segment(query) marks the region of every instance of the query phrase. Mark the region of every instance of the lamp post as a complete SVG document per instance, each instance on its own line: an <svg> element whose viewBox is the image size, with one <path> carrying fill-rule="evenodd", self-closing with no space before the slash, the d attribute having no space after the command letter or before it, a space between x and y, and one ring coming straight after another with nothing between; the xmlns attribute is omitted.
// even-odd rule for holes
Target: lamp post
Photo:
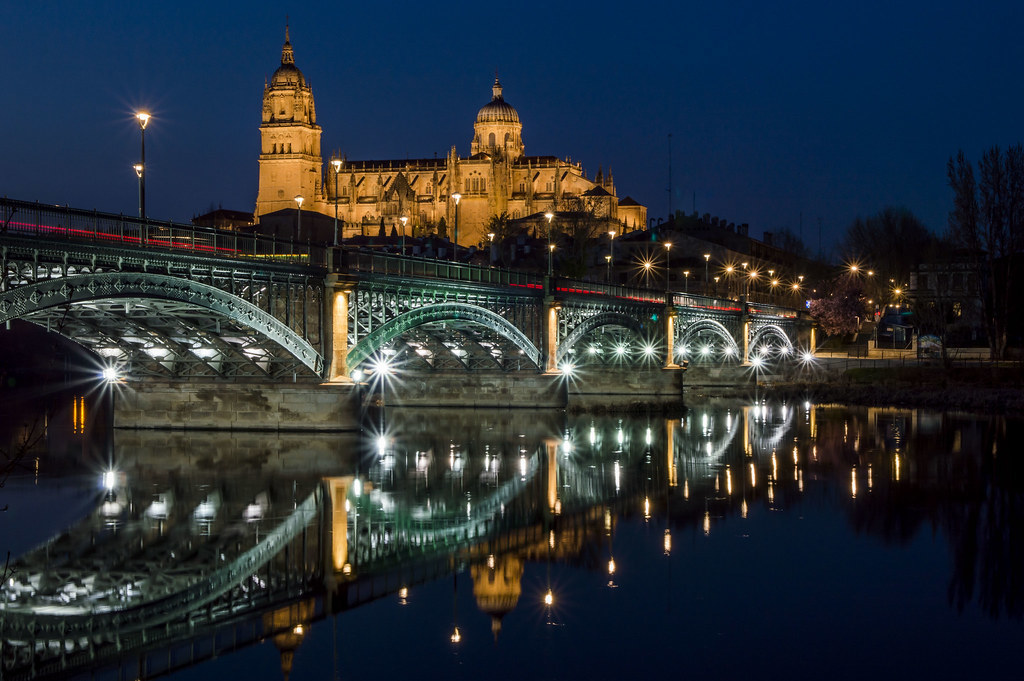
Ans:
<svg viewBox="0 0 1024 681"><path fill-rule="evenodd" d="M749 276L747 279L745 299L746 302L749 302L750 285L757 279L758 274L756 270L750 271Z"/></svg>
<svg viewBox="0 0 1024 681"><path fill-rule="evenodd" d="M617 233L615 230L611 230L608 232L610 239L610 248L609 269L609 273L611 265L614 263L614 239Z"/></svg>
<svg viewBox="0 0 1024 681"><path fill-rule="evenodd" d="M671 285L670 280L671 266L670 259L670 255L672 244L671 242L665 242L664 246L666 250L666 292L669 292Z"/></svg>
<svg viewBox="0 0 1024 681"><path fill-rule="evenodd" d="M147 112L136 112L136 118L140 127L141 137L141 144L140 163L136 166L136 170L139 180L139 217L144 220L146 218L145 199L145 129L151 117Z"/></svg>
<svg viewBox="0 0 1024 681"><path fill-rule="evenodd" d="M494 232L489 232L487 236L489 240L489 264L493 267L496 259L494 249L494 239L496 235Z"/></svg>
<svg viewBox="0 0 1024 681"><path fill-rule="evenodd" d="M690 274L690 270L685 270L684 273L684 291L687 295L688 293L688 278Z"/></svg>
<svg viewBox="0 0 1024 681"><path fill-rule="evenodd" d="M716 298L718 295L718 286L720 278L721 277L717 276L714 279L715 285L714 294Z"/></svg>
<svg viewBox="0 0 1024 681"><path fill-rule="evenodd" d="M297 205L297 219L296 240L301 241L301 208L304 198L300 195L296 195L294 199Z"/></svg>
<svg viewBox="0 0 1024 681"><path fill-rule="evenodd" d="M548 271L547 273L550 278L553 272L552 261L553 251L554 249L551 240L551 223L554 216L553 212L547 212L544 216L547 220L548 225L547 228L548 254Z"/></svg>
<svg viewBox="0 0 1024 681"><path fill-rule="evenodd" d="M339 200L338 191L338 179L342 162L340 159L335 158L331 162L335 172L335 205L334 228L334 238L333 243L336 247L338 244L338 204Z"/></svg>
<svg viewBox="0 0 1024 681"><path fill-rule="evenodd" d="M706 296L708 293L709 282L708 279L708 271L709 261L711 256L708 252L704 254L705 264L704 292ZM717 279L716 281L716 296L717 294Z"/></svg>
<svg viewBox="0 0 1024 681"><path fill-rule="evenodd" d="M401 254L404 258L405 254L405 247L406 227L408 220L408 216L401 216L400 220L403 226L401 236Z"/></svg>
<svg viewBox="0 0 1024 681"><path fill-rule="evenodd" d="M459 205L461 198L461 194L456 192L451 195L451 197L455 202L455 214L454 237L452 260L457 260L458 236L459 209Z"/></svg>
<svg viewBox="0 0 1024 681"><path fill-rule="evenodd" d="M143 217L144 192L143 185L144 166L140 163L136 163L133 167L137 175L139 192L139 212L140 218Z"/></svg>
<svg viewBox="0 0 1024 681"><path fill-rule="evenodd" d="M610 273L612 257L610 254L605 256L606 262L606 279L608 284L610 284Z"/></svg>

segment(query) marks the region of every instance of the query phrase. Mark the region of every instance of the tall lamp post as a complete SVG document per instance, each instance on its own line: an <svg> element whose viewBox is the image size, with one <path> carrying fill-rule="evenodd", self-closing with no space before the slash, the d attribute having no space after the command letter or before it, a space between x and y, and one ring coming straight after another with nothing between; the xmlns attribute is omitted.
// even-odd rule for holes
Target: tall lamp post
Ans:
<svg viewBox="0 0 1024 681"><path fill-rule="evenodd" d="M406 227L408 220L408 216L401 216L400 220L403 226L401 236L401 253L404 258L405 255L405 245Z"/></svg>
<svg viewBox="0 0 1024 681"><path fill-rule="evenodd" d="M335 172L335 205L334 228L334 238L333 243L336 247L338 244L338 206L339 198L338 193L339 175L342 162L340 159L335 158L331 162Z"/></svg>
<svg viewBox="0 0 1024 681"><path fill-rule="evenodd" d="M616 235L616 231L611 229L608 233L610 238L610 251L609 268L614 262L614 239Z"/></svg>
<svg viewBox="0 0 1024 681"><path fill-rule="evenodd" d="M688 278L690 274L690 270L685 270L684 273L684 291L687 295L688 293Z"/></svg>
<svg viewBox="0 0 1024 681"><path fill-rule="evenodd" d="M671 242L665 242L664 246L666 250L666 292L670 292L670 278L671 270L670 255L672 244Z"/></svg>
<svg viewBox="0 0 1024 681"><path fill-rule="evenodd" d="M304 198L300 195L296 195L294 199L297 205L297 217L296 240L301 242L301 208Z"/></svg>
<svg viewBox="0 0 1024 681"><path fill-rule="evenodd" d="M705 264L704 292L706 296L708 293L709 286L708 275L708 271L709 261L711 256L708 252L704 254ZM717 294L717 284L716 286L716 296Z"/></svg>
<svg viewBox="0 0 1024 681"><path fill-rule="evenodd" d="M457 261L458 235L459 211L459 205L461 198L461 194L456 192L451 195L451 197L455 202L455 216L454 235L453 254L452 259Z"/></svg>
<svg viewBox="0 0 1024 681"><path fill-rule="evenodd" d="M605 256L607 269L606 276L607 283L610 285L610 273L612 256L610 254Z"/></svg>
<svg viewBox="0 0 1024 681"><path fill-rule="evenodd" d="M141 163L137 163L133 167L137 175L139 192L139 214L141 219L143 217L144 209L144 194L143 183L144 167Z"/></svg>
<svg viewBox="0 0 1024 681"><path fill-rule="evenodd" d="M141 135L141 144L140 163L136 166L136 170L139 180L139 217L144 220L146 217L145 198L145 129L151 117L147 112L136 112L136 118L140 127Z"/></svg>
<svg viewBox="0 0 1024 681"><path fill-rule="evenodd" d="M553 253L554 247L551 238L551 223L554 216L553 212L548 212L543 216L547 219L548 225L547 230L548 252L548 269L547 273L549 277L553 274Z"/></svg>

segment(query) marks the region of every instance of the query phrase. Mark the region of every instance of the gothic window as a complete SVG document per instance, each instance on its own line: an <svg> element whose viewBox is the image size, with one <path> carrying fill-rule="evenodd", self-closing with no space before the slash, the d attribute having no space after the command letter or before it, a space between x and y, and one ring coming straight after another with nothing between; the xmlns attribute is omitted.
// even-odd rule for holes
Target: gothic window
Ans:
<svg viewBox="0 0 1024 681"><path fill-rule="evenodd" d="M519 192L525 193L525 183L523 182L522 181L519 185Z"/></svg>
<svg viewBox="0 0 1024 681"><path fill-rule="evenodd" d="M519 219L520 217L520 211L518 210L514 210L512 215L513 219Z"/></svg>
<svg viewBox="0 0 1024 681"><path fill-rule="evenodd" d="M470 191L471 184L470 179L467 178L465 181L465 193L469 193Z"/></svg>
<svg viewBox="0 0 1024 681"><path fill-rule="evenodd" d="M509 144L511 137L510 133L506 133L504 137L504 145L506 148L510 145Z"/></svg>
<svg viewBox="0 0 1024 681"><path fill-rule="evenodd" d="M490 147L494 147L496 142L495 135L493 132L489 134L489 145Z"/></svg>
<svg viewBox="0 0 1024 681"><path fill-rule="evenodd" d="M480 183L480 191L482 192L486 192L486 180L481 178Z"/></svg>

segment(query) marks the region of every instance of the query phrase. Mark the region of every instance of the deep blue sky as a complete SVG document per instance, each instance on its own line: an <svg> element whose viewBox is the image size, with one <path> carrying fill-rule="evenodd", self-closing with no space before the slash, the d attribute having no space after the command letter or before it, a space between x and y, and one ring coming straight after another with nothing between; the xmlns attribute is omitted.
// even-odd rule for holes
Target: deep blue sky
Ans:
<svg viewBox="0 0 1024 681"><path fill-rule="evenodd" d="M136 107L148 108L155 117L147 131L148 211L151 217L185 220L214 206L251 211L255 203L262 85L279 63L286 13L297 63L313 86L325 154L339 148L351 159L442 156L453 143L467 155L476 110L488 101L495 69L499 70L507 99L520 113L527 152L581 159L589 175L611 165L619 191L647 205L653 217L668 214L668 135L672 133L674 207L707 212L750 225L752 235L788 226L797 233L802 213L804 241L815 251L819 218L826 246L854 219L893 204L907 206L935 231L943 232L950 203L944 164L959 148L975 159L985 147L1023 142L1024 2L853 2L490 3L132 2L9 2L5 4L3 129L8 132L0 159L0 195L124 213L137 212L137 183L130 165L138 159L138 130L131 116Z"/></svg>

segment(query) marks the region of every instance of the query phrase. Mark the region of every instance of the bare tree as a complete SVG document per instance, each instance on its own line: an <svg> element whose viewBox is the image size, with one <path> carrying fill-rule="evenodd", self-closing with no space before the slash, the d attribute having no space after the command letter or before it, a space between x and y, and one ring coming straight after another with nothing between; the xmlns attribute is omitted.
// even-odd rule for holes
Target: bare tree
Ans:
<svg viewBox="0 0 1024 681"><path fill-rule="evenodd" d="M949 230L951 238L968 251L972 267L979 281L985 327L992 359L1005 358L1008 335L1007 330L1010 319L1011 299L1015 276L1010 261L1021 249L1024 238L1024 148L1019 144L1008 148L1005 154L997 146L986 150L978 164L978 178L976 182L972 166L961 151L947 162L947 177L954 194L954 204L949 216Z"/></svg>

